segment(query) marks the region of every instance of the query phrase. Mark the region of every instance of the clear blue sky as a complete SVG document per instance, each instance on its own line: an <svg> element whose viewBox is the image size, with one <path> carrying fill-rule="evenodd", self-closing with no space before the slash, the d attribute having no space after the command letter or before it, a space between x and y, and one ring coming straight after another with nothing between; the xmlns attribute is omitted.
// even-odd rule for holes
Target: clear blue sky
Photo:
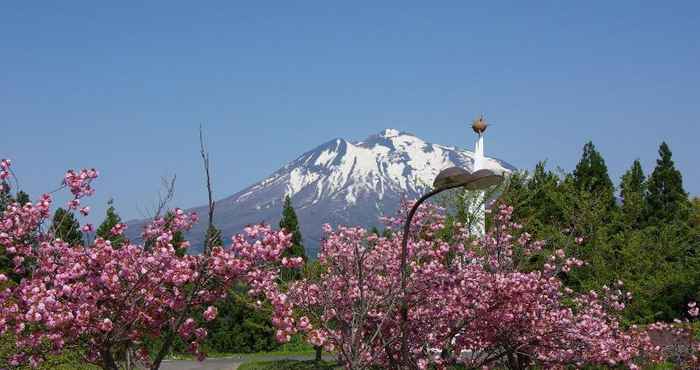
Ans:
<svg viewBox="0 0 700 370"><path fill-rule="evenodd" d="M0 156L13 158L22 186L35 195L58 183L66 167L94 166L101 170L97 197L91 202L97 210L112 196L123 218L133 218L154 199L162 175L178 173L176 204L187 207L205 203L197 144L197 126L204 122L209 137L217 196L227 196L258 180L306 150L334 137L361 139L388 126L408 131L432 142L471 148L474 137L465 124L482 111L494 125L488 134L486 151L521 168L530 168L539 160L547 159L551 167L573 168L585 141L593 140L605 157L615 182L636 157L648 172L653 166L659 142L668 141L689 192L700 195L700 174L697 169L700 128L700 5L697 1L455 2L286 2L190 2L164 1L100 3L91 1L41 2L22 1L0 4Z"/></svg>

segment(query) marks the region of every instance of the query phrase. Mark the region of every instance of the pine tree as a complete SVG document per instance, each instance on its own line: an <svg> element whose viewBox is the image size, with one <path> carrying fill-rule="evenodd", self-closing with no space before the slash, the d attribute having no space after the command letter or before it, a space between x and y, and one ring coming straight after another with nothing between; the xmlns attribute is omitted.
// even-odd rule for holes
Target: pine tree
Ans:
<svg viewBox="0 0 700 370"><path fill-rule="evenodd" d="M609 176L607 167L603 158L596 149L593 143L589 141L583 148L583 154L573 174L574 184L579 190L588 192L592 194L602 201L607 206L613 207L615 203L614 194L614 186Z"/></svg>
<svg viewBox="0 0 700 370"><path fill-rule="evenodd" d="M659 148L659 157L656 166L649 179L646 201L646 221L650 224L654 224L667 223L673 221L688 222L690 214L690 203L687 194L683 188L683 182L681 173L675 167L672 157L672 152L664 141Z"/></svg>
<svg viewBox="0 0 700 370"><path fill-rule="evenodd" d="M3 181L0 185L0 212L4 211L8 205L16 202L21 206L23 206L30 201L29 195L23 191L18 191L16 195L12 196L10 187L7 183Z"/></svg>
<svg viewBox="0 0 700 370"><path fill-rule="evenodd" d="M117 224L121 223L121 218L116 212L114 207L110 205L106 212L106 216L104 221L98 228L95 234L105 240L109 240L114 248L120 247L124 244L126 240L123 235L113 235L112 230Z"/></svg>
<svg viewBox="0 0 700 370"><path fill-rule="evenodd" d="M292 234L291 247L285 250L283 254L284 257L301 257L306 261L306 256L304 247L302 243L302 236L299 227L297 215L292 205L290 196L287 195L284 201L282 217L279 224L280 228L281 228ZM295 279L301 276L298 271L294 271L283 269L281 277L282 276L284 280Z"/></svg>
<svg viewBox="0 0 700 370"><path fill-rule="evenodd" d="M224 245L223 241L221 231L213 225L207 230L205 237L205 243L208 243L209 247L222 246Z"/></svg>
<svg viewBox="0 0 700 370"><path fill-rule="evenodd" d="M52 226L51 228L55 237L60 239L72 245L77 245L82 243L83 236L80 230L80 226L73 213L59 207L55 212L53 218Z"/></svg>
<svg viewBox="0 0 700 370"><path fill-rule="evenodd" d="M622 210L623 220L625 224L633 228L638 228L640 224L644 212L646 187L645 177L639 160L634 160L632 167L621 177L621 185L620 196L622 200Z"/></svg>
<svg viewBox="0 0 700 370"><path fill-rule="evenodd" d="M25 192L21 190L19 191L18 191L15 198L17 203L23 206L28 203L30 202L30 200L29 195Z"/></svg>

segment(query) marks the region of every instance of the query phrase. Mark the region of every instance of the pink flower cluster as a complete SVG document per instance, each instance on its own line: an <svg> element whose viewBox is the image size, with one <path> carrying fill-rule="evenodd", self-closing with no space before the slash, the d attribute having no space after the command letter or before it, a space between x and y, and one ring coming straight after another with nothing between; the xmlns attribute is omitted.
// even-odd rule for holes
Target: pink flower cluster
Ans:
<svg viewBox="0 0 700 370"><path fill-rule="evenodd" d="M94 190L91 185L92 181L97 178L99 174L97 170L93 169L83 169L78 172L74 170L70 170L65 173L63 182L65 186L67 186L75 198L78 199L86 196L90 196L94 194Z"/></svg>
<svg viewBox="0 0 700 370"><path fill-rule="evenodd" d="M161 217L156 219L145 227L142 236L143 240L150 241L154 241L157 247L181 248L183 246L173 246L171 243L175 233L187 230L198 221L198 215L195 213L188 214L181 209L177 208L170 212L168 217Z"/></svg>
<svg viewBox="0 0 700 370"><path fill-rule="evenodd" d="M189 229L198 217L178 209L171 211L169 219L159 218L145 228L144 237L155 241L153 249L131 244L114 249L108 241L98 238L91 245L70 245L43 232L40 226L49 216L51 197L46 195L34 204L10 205L0 219L0 242L24 276L19 283L0 291L0 334L10 333L16 339L18 351L10 360L11 365L39 364L45 355L78 346L86 350L85 360L107 369L116 369L115 358L125 346L137 352L144 363L149 363L153 357L144 343L155 338L167 339L168 333L175 333L190 344L189 348L202 359L201 343L206 336L206 330L198 326L192 317L199 311L207 321L216 319L217 311L213 304L225 297L230 288L241 283L248 284L251 295L271 299L278 310L274 313L279 323L285 322L291 314L276 286L282 252L290 245L291 236L263 225L250 226L243 234L234 236L230 247L214 247L209 255L180 255L171 243L174 233ZM96 170L84 170L78 173L69 170L64 180L77 200L94 192L89 183L97 176ZM114 234L121 234L126 225L120 224L111 229ZM7 281L6 276L0 274L0 282ZM159 362L163 358L156 355L154 361Z"/></svg>
<svg viewBox="0 0 700 370"><path fill-rule="evenodd" d="M3 159L1 160L0 161L0 181L4 181L5 180L10 176L10 172L11 162L9 159Z"/></svg>
<svg viewBox="0 0 700 370"><path fill-rule="evenodd" d="M412 226L408 247L410 277L407 286L408 324L406 339L410 362L421 369L461 364L469 368L491 368L503 363L515 369L536 366L546 368L592 365L638 367L642 361L657 361L663 358L660 347L654 344L648 331L637 328L624 329L617 318L630 296L622 290L621 281L599 293L576 294L563 286L560 277L584 262L566 256L563 250L545 251L542 242L534 241L511 221L512 207L500 206L493 215L494 224L489 233L479 238L469 235L467 228L457 224L448 242L438 236L444 225L440 209L427 205L417 216ZM399 267L401 233L384 239L359 228L339 227L334 230L326 226L327 233L321 247L320 260L323 271L320 278L301 280L289 288L289 299L295 311L295 332L302 333L308 342L335 351L347 368L358 369L374 366L386 368L404 367L402 351L400 271ZM524 269L536 253L546 257L540 270ZM401 224L400 217L386 220L395 227ZM690 309L697 314L694 304Z"/></svg>
<svg viewBox="0 0 700 370"><path fill-rule="evenodd" d="M127 228L127 224L123 223L117 223L115 226L114 225L110 231L110 233L114 236L124 235L123 234L124 232Z"/></svg>

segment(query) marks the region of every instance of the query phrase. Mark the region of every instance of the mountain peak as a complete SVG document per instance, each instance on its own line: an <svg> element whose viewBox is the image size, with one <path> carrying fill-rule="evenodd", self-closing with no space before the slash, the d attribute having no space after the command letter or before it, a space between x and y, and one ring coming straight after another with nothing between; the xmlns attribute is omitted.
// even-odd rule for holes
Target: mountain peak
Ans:
<svg viewBox="0 0 700 370"><path fill-rule="evenodd" d="M379 134L379 136L386 138L394 137L399 136L403 133L402 132L396 129L390 128L389 128L382 130Z"/></svg>
<svg viewBox="0 0 700 370"><path fill-rule="evenodd" d="M350 141L339 138L333 139L303 154L276 171L268 177L241 191L217 202L216 225L227 235L233 235L249 224L264 222L276 225L281 215L284 196L290 195L298 216L306 244L312 256L323 238L322 227L323 223L368 226L378 225L378 216L395 213L403 199L419 197L427 191L440 171L455 166L472 170L474 164L473 153L455 148L427 142L412 134L395 129L387 128L363 141ZM204 225L198 224L191 230L193 244L201 247L205 233ZM489 159L494 167L510 166L497 160ZM206 213L206 206L194 210L200 213ZM137 231L140 227L129 228Z"/></svg>

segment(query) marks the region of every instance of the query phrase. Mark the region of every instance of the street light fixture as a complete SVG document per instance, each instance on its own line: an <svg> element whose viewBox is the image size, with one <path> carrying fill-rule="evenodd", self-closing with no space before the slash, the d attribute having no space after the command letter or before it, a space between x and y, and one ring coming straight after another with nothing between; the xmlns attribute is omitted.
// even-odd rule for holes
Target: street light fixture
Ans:
<svg viewBox="0 0 700 370"><path fill-rule="evenodd" d="M503 175L497 173L489 169L484 169L478 170L472 173L465 169L458 167L450 167L440 172L434 181L433 190L419 198L410 210L404 225L403 234L400 266L401 272L401 288L402 294L401 317L402 353L404 366L416 367L409 365L408 348L406 335L408 319L408 307L406 289L408 272L406 266L408 237L410 229L411 221L420 205L430 198L447 190L458 188L464 188L470 190L483 190L491 186L501 183L504 179Z"/></svg>

